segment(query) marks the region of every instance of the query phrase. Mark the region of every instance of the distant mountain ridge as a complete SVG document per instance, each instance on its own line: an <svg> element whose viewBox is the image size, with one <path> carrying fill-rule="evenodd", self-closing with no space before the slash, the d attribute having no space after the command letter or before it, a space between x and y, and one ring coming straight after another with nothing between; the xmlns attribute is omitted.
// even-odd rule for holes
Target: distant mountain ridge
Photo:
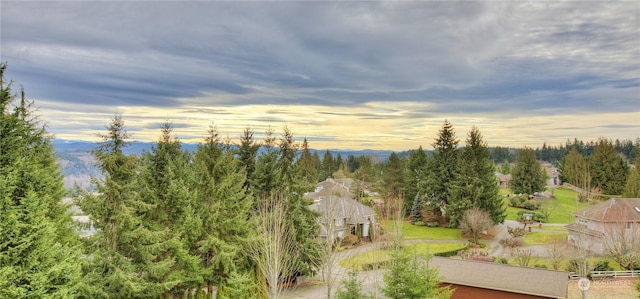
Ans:
<svg viewBox="0 0 640 299"><path fill-rule="evenodd" d="M95 165L95 161L91 153L99 144L95 142L71 140L52 139L52 143L62 171L66 188L74 188L76 185L85 190L91 190L91 178L102 178L101 170ZM349 155L359 156L364 155L369 156L376 161L386 161L393 151L389 150L352 150L328 149L335 158L340 154L345 162ZM157 142L148 142L132 141L124 150L125 154L141 155L144 151L149 151ZM195 152L199 144L191 143L182 143L183 150ZM321 159L326 150L309 149L313 153L317 151Z"/></svg>

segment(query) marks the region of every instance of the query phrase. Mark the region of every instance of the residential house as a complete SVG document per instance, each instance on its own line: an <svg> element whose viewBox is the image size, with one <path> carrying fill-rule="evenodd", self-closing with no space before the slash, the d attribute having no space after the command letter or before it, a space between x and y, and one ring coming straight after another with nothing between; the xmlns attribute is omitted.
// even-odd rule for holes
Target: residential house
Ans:
<svg viewBox="0 0 640 299"><path fill-rule="evenodd" d="M524 299L537 298L546 298L563 299L568 297L569 272L536 268L522 267L493 263L437 257L433 257L430 263L430 267L437 267L442 278L442 286L450 286L454 291L450 299L481 299L520 298Z"/></svg>
<svg viewBox="0 0 640 299"><path fill-rule="evenodd" d="M370 240L375 233L377 225L376 218L376 214L373 209L361 203L351 199L352 195L348 186L348 181L328 179L327 181L321 182L313 193L306 193L305 197L313 199L314 203L309 207L320 214L319 220L321 228L320 236L323 238L343 238L349 234L353 234L366 241Z"/></svg>
<svg viewBox="0 0 640 299"><path fill-rule="evenodd" d="M633 234L640 231L640 198L613 198L591 206L587 208L574 213L575 222L566 226L568 231L568 239L569 243L577 247L584 248L594 253L603 254L605 250L604 245L607 240L605 236L623 230L629 234Z"/></svg>
<svg viewBox="0 0 640 299"><path fill-rule="evenodd" d="M499 172L495 172L495 175L499 185L502 188L509 188L509 183L511 179L511 175L509 174L506 175Z"/></svg>

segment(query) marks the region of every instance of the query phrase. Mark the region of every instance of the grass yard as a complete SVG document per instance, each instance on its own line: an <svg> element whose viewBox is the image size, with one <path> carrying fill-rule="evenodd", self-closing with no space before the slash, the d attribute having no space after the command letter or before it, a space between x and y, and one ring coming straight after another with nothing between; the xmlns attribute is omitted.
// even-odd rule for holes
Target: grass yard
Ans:
<svg viewBox="0 0 640 299"><path fill-rule="evenodd" d="M576 202L576 192L567 188L560 187L558 188L552 189L556 199L548 199L542 200L542 207L550 211L550 215L547 222L552 223L570 223L574 222L574 218L572 214L578 210L588 207L589 203ZM509 202L509 198L505 197L502 199L507 208L507 220L517 220L517 213L520 211L527 210L508 206ZM501 194L508 194L511 192L507 189L501 189Z"/></svg>
<svg viewBox="0 0 640 299"><path fill-rule="evenodd" d="M533 232L526 234L525 239L525 245L539 245L555 243L562 242L567 239L567 233L559 232Z"/></svg>
<svg viewBox="0 0 640 299"><path fill-rule="evenodd" d="M409 221L402 221L402 233L405 240L419 239L442 240L461 240L461 234L460 229L444 228L437 227L437 228L422 226L411 225ZM394 231L395 221L386 220L379 221L383 227L385 232L390 232Z"/></svg>
<svg viewBox="0 0 640 299"><path fill-rule="evenodd" d="M362 270L363 265L370 264L381 263L389 260L389 250L381 250L379 249L370 251L350 257L339 262L339 266L355 270ZM405 243L405 249L412 253L423 254L435 254L465 248L465 243L428 243Z"/></svg>

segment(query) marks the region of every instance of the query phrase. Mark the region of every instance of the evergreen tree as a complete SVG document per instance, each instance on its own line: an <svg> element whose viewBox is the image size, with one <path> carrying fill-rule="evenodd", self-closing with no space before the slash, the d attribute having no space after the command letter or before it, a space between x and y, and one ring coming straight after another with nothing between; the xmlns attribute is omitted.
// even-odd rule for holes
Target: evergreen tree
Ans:
<svg viewBox="0 0 640 299"><path fill-rule="evenodd" d="M32 103L27 101L23 91L18 103L11 90L11 84L6 82L4 76L6 64L0 64L0 244L0 298L72 298L77 297L82 286L79 244L67 208L61 201L65 193L61 174L55 158L49 135L32 113Z"/></svg>
<svg viewBox="0 0 640 299"><path fill-rule="evenodd" d="M585 158L577 150L575 146L573 146L569 153L565 156L563 166L561 170L561 180L574 185L585 190L589 184L588 180L589 176L587 164Z"/></svg>
<svg viewBox="0 0 640 299"><path fill-rule="evenodd" d="M278 153L275 149L275 143L276 139L273 135L273 129L269 127L265 133L265 138L261 146L266 150L259 154L256 163L256 167L254 175L251 181L252 191L255 197L259 199L268 198L277 184L274 171Z"/></svg>
<svg viewBox="0 0 640 299"><path fill-rule="evenodd" d="M190 186L193 186L191 172L189 168L190 155L182 151L181 145L178 139L172 136L172 125L166 121L161 128L162 134L156 145L151 148L150 152L144 152L141 159L140 182L138 190L142 200L152 208L142 215L146 225L164 233L163 250L155 257L154 262L171 261L176 262L170 267L160 269L149 276L151 280L173 286L167 293L179 294L186 288L196 287L203 282L199 272L197 256L189 253L189 238L182 238L193 232L183 230L186 221L194 221L192 207Z"/></svg>
<svg viewBox="0 0 640 299"><path fill-rule="evenodd" d="M326 151L323 157L321 167L320 173L320 177L319 181L323 181L331 177L333 173L335 168L334 169L335 164L333 160L333 157L329 150L326 150Z"/></svg>
<svg viewBox="0 0 640 299"><path fill-rule="evenodd" d="M494 164L491 160L487 144L483 140L481 133L476 127L472 127L466 140L466 145L462 152L460 169L461 173L455 186L454 190L456 205L459 209L451 209L450 214L451 220L458 219L471 207L476 207L489 214L495 225L503 222L506 216L506 209L503 204L496 181ZM452 224L457 227L457 222Z"/></svg>
<svg viewBox="0 0 640 299"><path fill-rule="evenodd" d="M511 173L511 168L510 164L508 160L504 160L501 166L500 171L502 174L507 175Z"/></svg>
<svg viewBox="0 0 640 299"><path fill-rule="evenodd" d="M256 167L257 150L261 147L253 139L253 131L247 127L243 131L237 151L237 155L240 162L239 164L240 170L244 170L246 174L246 178L245 187L248 191L252 191L251 185Z"/></svg>
<svg viewBox="0 0 640 299"><path fill-rule="evenodd" d="M347 165L349 172L350 173L354 173L359 167L358 159L353 155L351 154L349 154L347 160Z"/></svg>
<svg viewBox="0 0 640 299"><path fill-rule="evenodd" d="M384 166L383 185L383 194L388 198L402 198L402 188L404 185L404 167L400 159L395 152L390 154L387 162Z"/></svg>
<svg viewBox="0 0 640 299"><path fill-rule="evenodd" d="M368 299L374 296L368 296L363 293L362 287L362 283L358 279L357 275L358 273L354 271L350 271L348 274L348 278L342 281L341 288L336 291L335 298L338 299Z"/></svg>
<svg viewBox="0 0 640 299"><path fill-rule="evenodd" d="M234 158L234 152L225 145L220 143L217 129L211 128L205 142L198 147L193 163L193 167L195 174L194 200L193 204L194 219L198 233L190 237L190 247L191 253L198 256L203 275L203 279L208 289L212 291L214 286L221 288L237 283L237 279L250 275L251 270L246 250L247 243L253 230L249 219L252 207L254 203L253 198L247 194L245 187L246 175L243 171L238 172L240 161ZM184 233L189 233L185 226Z"/></svg>
<svg viewBox="0 0 640 299"><path fill-rule="evenodd" d="M628 171L628 168L624 159L617 154L611 141L603 138L598 140L593 153L589 158L589 164L592 186L593 186L601 190L604 194L615 195L619 195L623 192Z"/></svg>
<svg viewBox="0 0 640 299"><path fill-rule="evenodd" d="M636 157L633 164L634 166L627 178L623 195L623 197L630 198L640 198L640 155L636 155Z"/></svg>
<svg viewBox="0 0 640 299"><path fill-rule="evenodd" d="M415 206L415 200L412 204L411 198L415 198L419 193L425 192L425 184L427 177L428 166L429 159L426 152L421 146L416 150L411 150L405 173L404 196L405 199L404 206L405 211L413 213L413 209L412 206Z"/></svg>
<svg viewBox="0 0 640 299"><path fill-rule="evenodd" d="M429 263L431 256L414 253L413 254L400 248L398 240L389 254L390 258L388 271L384 274L383 278L385 285L382 291L388 297L394 299L398 299L441 298L449 298L451 294L450 289L439 287L441 279L437 268L430 267Z"/></svg>
<svg viewBox="0 0 640 299"><path fill-rule="evenodd" d="M333 172L339 171L339 170L343 168L343 161L342 157L340 153L339 152L335 160L334 161Z"/></svg>
<svg viewBox="0 0 640 299"><path fill-rule="evenodd" d="M512 171L512 178L510 182L510 189L515 193L532 194L539 191L543 191L545 187L546 173L545 169L537 162L535 155L535 150L525 147L518 152L516 163Z"/></svg>
<svg viewBox="0 0 640 299"><path fill-rule="evenodd" d="M313 190L317 184L318 173L317 169L314 164L313 157L310 152L308 143L306 138L305 138L302 145L302 150L299 158L295 164L297 173L301 176L301 180L304 186L305 190Z"/></svg>
<svg viewBox="0 0 640 299"><path fill-rule="evenodd" d="M452 124L446 120L438 133L438 136L433 144L434 150L432 161L430 164L428 179L426 186L426 190L425 200L427 204L424 208L429 208L436 213L443 209L448 217L448 207L451 203L452 193L452 188L459 176L459 168L458 158L459 154L456 148L459 142L455 135L455 132Z"/></svg>
<svg viewBox="0 0 640 299"><path fill-rule="evenodd" d="M157 262L156 257L166 236L163 232L153 231L143 223L141 215L149 211L151 207L136 196L138 164L136 157L123 154L123 150L127 145L128 135L124 128L124 123L120 115L116 115L107 129L107 134L101 136L104 140L93 152L98 165L103 172L104 177L103 181L96 181L97 194L84 193L80 202L81 209L91 217L97 230L96 234L92 235L87 242L86 254L90 256L86 277L89 287L84 295L89 298L105 298L122 297L131 298L156 297L173 287L172 283L163 284L154 282L154 272L163 270L174 265L170 259Z"/></svg>
<svg viewBox="0 0 640 299"><path fill-rule="evenodd" d="M411 211L411 224L414 224L419 221L422 221L422 218L420 204L421 200L418 193L415 197L414 199Z"/></svg>

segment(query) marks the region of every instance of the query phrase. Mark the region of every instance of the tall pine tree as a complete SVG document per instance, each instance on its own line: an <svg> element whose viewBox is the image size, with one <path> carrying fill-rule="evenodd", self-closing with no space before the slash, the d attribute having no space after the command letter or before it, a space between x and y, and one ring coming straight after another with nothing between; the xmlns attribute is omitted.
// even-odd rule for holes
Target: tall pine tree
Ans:
<svg viewBox="0 0 640 299"><path fill-rule="evenodd" d="M543 191L545 187L546 175L545 169L536 161L535 150L525 147L518 152L514 168L512 170L512 178L510 182L510 188L514 193L521 194L532 194L536 192Z"/></svg>
<svg viewBox="0 0 640 299"><path fill-rule="evenodd" d="M11 85L5 81L4 74L7 64L0 64L0 244L0 298L73 298L78 296L82 285L81 263L79 245L67 208L62 202L65 191L63 186L62 175L56 162L49 135L33 114L31 103L25 99L23 91L18 102L11 90Z"/></svg>
<svg viewBox="0 0 640 299"><path fill-rule="evenodd" d="M601 137L596 144L593 154L589 156L589 166L591 177L591 185L596 188L600 189L604 194L613 195L621 195L624 189L625 184L628 171L628 168L623 158L619 156L610 140Z"/></svg>
<svg viewBox="0 0 640 299"><path fill-rule="evenodd" d="M248 240L251 236L252 229L249 217L253 203L253 199L246 191L245 187L246 175L244 171L238 171L240 161L234 158L234 152L226 145L220 142L218 131L215 127L211 127L208 136L203 144L199 145L193 162L193 170L195 174L195 184L192 196L193 218L196 224L193 228L198 231L189 237L191 253L198 256L205 284L209 291L213 291L214 287L218 287L228 293L230 286L250 275L250 269L249 258L246 254L245 248ZM250 296L246 293L243 297ZM185 234L190 233L185 230Z"/></svg>
<svg viewBox="0 0 640 299"><path fill-rule="evenodd" d="M102 171L105 179L96 182L97 194L84 193L79 204L94 222L97 232L89 238L86 250L90 263L86 270L86 278L90 287L83 296L90 298L107 298L122 297L133 298L156 297L172 288L174 283L158 283L154 276L155 271L161 271L174 265L172 261L167 259L157 260L157 254L162 253L161 244L167 240L164 231L155 231L144 223L142 215L150 210L151 206L141 201L137 194L138 159L134 156L124 154L123 150L127 145L129 136L124 128L124 122L120 115L116 115L107 129L107 134L100 135L104 140L93 152L98 166Z"/></svg>
<svg viewBox="0 0 640 299"><path fill-rule="evenodd" d="M483 211L489 213L494 224L498 224L503 222L506 216L506 209L499 194L499 187L496 180L494 163L490 160L490 154L488 149L488 145L484 142L480 131L474 126L470 131L466 140L466 144L462 151L460 162L460 166L461 174L456 184L455 193L458 206L465 207L455 213L451 213L461 217L470 207L476 207Z"/></svg>
<svg viewBox="0 0 640 299"><path fill-rule="evenodd" d="M457 138L452 124L445 120L433 145L434 149L433 157L430 166L425 197L424 199L426 204L423 208L432 210L437 213L444 210L445 216L449 216L448 207L452 202L452 195L453 187L458 178L460 172L458 163L459 155L457 148L459 141Z"/></svg>

